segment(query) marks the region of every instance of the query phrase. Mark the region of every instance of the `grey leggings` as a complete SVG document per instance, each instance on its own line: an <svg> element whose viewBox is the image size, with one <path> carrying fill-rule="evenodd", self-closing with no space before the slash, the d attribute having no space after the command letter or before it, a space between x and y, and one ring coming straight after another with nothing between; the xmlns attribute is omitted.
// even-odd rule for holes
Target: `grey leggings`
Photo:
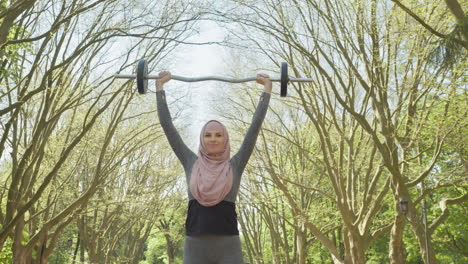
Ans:
<svg viewBox="0 0 468 264"><path fill-rule="evenodd" d="M183 264L243 264L241 245L239 236L228 236L206 235L200 236L187 236L185 237Z"/></svg>

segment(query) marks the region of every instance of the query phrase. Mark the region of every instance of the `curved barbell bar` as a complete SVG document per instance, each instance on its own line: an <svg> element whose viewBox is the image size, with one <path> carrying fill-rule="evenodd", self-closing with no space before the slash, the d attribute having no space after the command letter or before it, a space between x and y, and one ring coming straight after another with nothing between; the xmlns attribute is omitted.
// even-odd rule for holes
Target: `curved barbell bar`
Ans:
<svg viewBox="0 0 468 264"><path fill-rule="evenodd" d="M176 80L184 82L189 82L212 81L217 81L233 83L240 83L252 81L256 81L256 77L239 78L235 78L220 76L211 76L191 77L187 77L175 75L171 75L171 80ZM124 74L117 74L113 77L123 79L137 79L136 75ZM311 82L314 80L311 78L289 78L289 81L294 82ZM159 75L147 75L145 79L160 79ZM282 78L270 78L271 81L276 82L280 82Z"/></svg>
<svg viewBox="0 0 468 264"><path fill-rule="evenodd" d="M147 91L147 83L149 79L157 79L161 78L157 75L148 75L148 65L146 60L143 59L138 62L136 75L120 74L114 75L115 78L126 79L137 79L137 85L139 94L145 94ZM256 81L256 77L239 78L235 78L220 76L187 77L175 75L171 75L171 79L185 82L216 81L219 81L233 83L240 83L252 81ZM311 82L314 80L311 78L289 78L287 70L288 66L286 62L281 63L281 78L270 78L271 81L276 82L281 82L281 96L284 97L287 95L287 86L288 82Z"/></svg>

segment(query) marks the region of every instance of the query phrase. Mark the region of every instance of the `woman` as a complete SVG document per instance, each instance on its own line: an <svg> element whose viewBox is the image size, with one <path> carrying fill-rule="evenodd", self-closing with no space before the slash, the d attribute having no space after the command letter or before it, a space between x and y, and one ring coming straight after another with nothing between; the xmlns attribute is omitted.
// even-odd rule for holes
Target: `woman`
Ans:
<svg viewBox="0 0 468 264"><path fill-rule="evenodd" d="M166 101L163 87L171 78L170 72L162 72L158 75L162 78L156 81L158 114L161 124L172 148L184 168L186 176L189 202L186 223L186 237L184 247L184 264L236 264L243 263L241 247L237 225L237 215L235 209L235 202L238 192L242 174L253 150L260 128L267 111L272 89L272 83L268 75L257 74L257 83L264 85L264 89L249 129L239 150L231 159L230 152L229 136L227 130L220 122L213 120L206 123L201 131L198 155L191 151L184 143L172 122Z"/></svg>

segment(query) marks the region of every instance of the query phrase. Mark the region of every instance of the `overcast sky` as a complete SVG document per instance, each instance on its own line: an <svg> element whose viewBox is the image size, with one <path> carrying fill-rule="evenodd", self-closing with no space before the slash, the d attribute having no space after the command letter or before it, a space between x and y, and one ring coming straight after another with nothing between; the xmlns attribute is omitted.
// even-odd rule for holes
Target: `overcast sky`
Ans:
<svg viewBox="0 0 468 264"><path fill-rule="evenodd" d="M224 62L226 54L225 48L218 45L182 45L181 52L177 54L177 63L173 68L167 69L173 74L188 77L196 77L213 75L222 76L228 76L225 72ZM213 92L220 83L212 81L190 83L175 81L167 85L167 93L170 93L170 89L191 89L191 100L193 108L185 112L192 125L189 128L190 136L186 143L195 148L198 144L198 136L202 126L210 119L217 119L218 117L212 110L209 103L209 99L213 96ZM188 40L191 42L197 43L210 42L221 42L227 33L214 22L208 21L202 21L200 25L200 33Z"/></svg>

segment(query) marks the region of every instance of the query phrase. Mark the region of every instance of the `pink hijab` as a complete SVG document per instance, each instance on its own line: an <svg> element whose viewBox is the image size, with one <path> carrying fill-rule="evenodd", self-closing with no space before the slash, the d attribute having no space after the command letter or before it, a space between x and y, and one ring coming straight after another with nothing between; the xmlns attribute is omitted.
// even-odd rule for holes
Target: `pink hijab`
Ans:
<svg viewBox="0 0 468 264"><path fill-rule="evenodd" d="M200 143L199 147L198 158L193 167L190 182L190 190L195 199L201 204L208 207L213 206L222 201L231 190L233 178L231 165L229 161L230 159L230 146L228 133L224 125L222 125L219 121L211 120L206 123L202 129L200 136ZM224 135L224 151L218 155L214 156L209 156L205 147L203 138L205 133L208 130L222 130Z"/></svg>

